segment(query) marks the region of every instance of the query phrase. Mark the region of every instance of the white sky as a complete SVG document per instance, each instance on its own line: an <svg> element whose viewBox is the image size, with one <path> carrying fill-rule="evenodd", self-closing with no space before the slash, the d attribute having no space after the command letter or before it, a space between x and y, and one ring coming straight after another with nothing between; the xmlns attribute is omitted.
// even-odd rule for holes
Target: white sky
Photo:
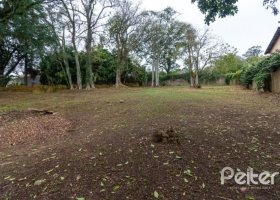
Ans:
<svg viewBox="0 0 280 200"><path fill-rule="evenodd" d="M261 45L264 51L267 47L275 32L278 26L278 22L280 19L280 15L276 16L273 15L270 10L266 10L262 5L262 0L239 0L238 6L239 10L238 14L232 17L228 17L224 19L217 19L214 23L210 25L210 30L211 28L213 34L221 38L224 43L227 43L237 48L241 56L246 50L252 46L257 45ZM142 7L146 10L154 10L158 11L163 9L169 6L175 9L181 14L177 19L193 24L197 28L203 29L206 25L204 23L204 16L201 14L196 5L191 4L191 0L142 0Z"/></svg>

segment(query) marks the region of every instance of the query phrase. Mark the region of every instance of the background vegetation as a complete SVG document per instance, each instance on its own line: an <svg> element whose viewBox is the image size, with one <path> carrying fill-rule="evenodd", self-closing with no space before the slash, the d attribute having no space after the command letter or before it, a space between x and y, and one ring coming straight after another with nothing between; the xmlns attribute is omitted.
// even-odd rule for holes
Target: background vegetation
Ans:
<svg viewBox="0 0 280 200"><path fill-rule="evenodd" d="M188 84L192 87L198 87L202 84L221 84L220 80L225 79L226 84L241 84L248 88L255 82L259 89L269 90L267 83L271 72L277 70L279 63L279 53L266 57L262 56L262 50L260 46L253 46L241 57L236 49L220 41L212 35L210 30L198 30L190 24L184 23L177 19L178 13L170 7L158 12L142 10L140 5L128 0L28 0L19 2L3 0L0 3L0 86L4 87L15 83L16 76L24 79L26 85L28 78L34 79L38 74L42 84L51 86L64 85L71 89L91 89L98 85L114 85L118 87L123 85L136 86L156 86L174 84ZM233 15L237 12L236 1L229 2L228 7L219 10L208 12L211 6L202 1L192 1L198 3L198 6L203 13L208 13L205 19L207 23L214 21L216 17L224 17L228 15ZM274 8L274 2L265 1L264 5ZM218 6L220 1L215 1Z"/></svg>

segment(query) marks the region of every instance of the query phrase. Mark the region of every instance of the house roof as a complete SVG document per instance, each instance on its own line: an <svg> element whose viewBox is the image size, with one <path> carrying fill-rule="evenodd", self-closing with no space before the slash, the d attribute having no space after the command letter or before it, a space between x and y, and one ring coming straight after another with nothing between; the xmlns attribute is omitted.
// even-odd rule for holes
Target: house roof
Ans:
<svg viewBox="0 0 280 200"><path fill-rule="evenodd" d="M280 36L280 28L279 26L273 37L270 43L265 52L265 54L269 54L277 41Z"/></svg>

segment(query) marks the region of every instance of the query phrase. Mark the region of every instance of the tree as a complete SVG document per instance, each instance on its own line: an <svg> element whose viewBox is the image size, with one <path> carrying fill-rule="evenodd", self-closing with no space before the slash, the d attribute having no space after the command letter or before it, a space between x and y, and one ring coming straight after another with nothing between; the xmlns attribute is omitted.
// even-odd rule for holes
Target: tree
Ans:
<svg viewBox="0 0 280 200"><path fill-rule="evenodd" d="M164 69L169 73L176 65L176 61L179 55L178 50L178 41L180 36L180 25L175 20L176 11L169 7L162 11L156 12L152 11L144 12L143 14L146 19L143 28L142 32L144 33L143 38L142 45L142 49L145 53L144 54L146 59L152 66L152 86L159 86L159 69L160 65Z"/></svg>
<svg viewBox="0 0 280 200"><path fill-rule="evenodd" d="M210 23L215 21L216 17L223 18L227 16L231 16L235 15L238 11L238 8L236 4L237 4L238 0L212 0L208 1L202 0L191 0L192 3L197 3L197 5L200 10L205 16L205 23L209 25ZM274 15L276 15L280 12L276 6L277 0L263 0L263 6L267 9L271 9Z"/></svg>
<svg viewBox="0 0 280 200"><path fill-rule="evenodd" d="M160 51L162 38L159 36L163 35L163 32L162 27L160 23L158 23L157 18L154 17L158 14L155 12L144 12L145 18L146 18L145 23L146 24L141 31L145 34L144 35L141 45L142 45L142 51L144 52L144 56L143 56L146 61L147 62L152 65L152 82L151 86L159 86L159 60L160 58L159 53Z"/></svg>
<svg viewBox="0 0 280 200"><path fill-rule="evenodd" d="M61 13L65 16L68 21L67 26L66 26L71 35L71 40L74 52L75 61L76 65L77 87L78 89L82 89L82 85L81 68L80 63L78 50L77 45L78 36L80 29L81 25L81 21L80 21L77 9L78 9L78 5L76 4L75 4L74 0L60 0L62 7Z"/></svg>
<svg viewBox="0 0 280 200"><path fill-rule="evenodd" d="M191 87L200 87L199 78L199 72L209 65L212 61L223 55L227 53L231 50L228 45L223 45L213 37L208 29L202 32L200 32L192 27L186 26L186 37L185 50L186 58L185 63L189 69L190 79L190 83Z"/></svg>
<svg viewBox="0 0 280 200"><path fill-rule="evenodd" d="M160 52L163 46L163 37L162 37L164 32L162 24L159 19L159 13L151 11L143 13L147 19L146 18L145 24L147 25L143 26L143 30L144 35L142 43L142 49L145 53L144 54L146 58L146 61L150 62L152 66L152 82L151 86L159 86L159 70L160 56Z"/></svg>
<svg viewBox="0 0 280 200"><path fill-rule="evenodd" d="M118 87L122 84L121 81L121 75L123 70L127 64L129 53L135 48L136 48L140 38L136 31L137 30L137 26L141 24L142 18L141 14L139 11L139 5L134 6L131 1L126 0L122 0L119 4L114 14L109 20L108 25L109 35L112 42L117 55L116 81L116 87Z"/></svg>
<svg viewBox="0 0 280 200"><path fill-rule="evenodd" d="M185 29L185 37L186 35L185 49L186 55L185 64L187 67L189 72L190 78L190 86L193 87L194 87L194 73L195 59L195 55L196 37L197 31L191 26L187 26L186 24Z"/></svg>
<svg viewBox="0 0 280 200"><path fill-rule="evenodd" d="M55 41L52 31L47 24L44 23L45 14L43 11L42 5L38 4L31 9L21 15L17 15L10 19L9 23L1 24L0 29L0 78L7 80L11 73L14 72L20 66L24 67L24 69L20 69L25 73L25 81L27 84L27 72L32 70L37 63L44 54L51 49ZM4 86L6 82L1 81Z"/></svg>
<svg viewBox="0 0 280 200"><path fill-rule="evenodd" d="M0 0L0 23L6 23L10 20L17 16L19 16L23 15L31 10L35 7L39 5L51 3L56 1L58 0L17 0L19 1L13 0Z"/></svg>
<svg viewBox="0 0 280 200"><path fill-rule="evenodd" d="M71 90L74 89L72 78L70 71L69 63L68 59L68 55L66 51L66 47L65 30L66 25L65 24L61 18L61 14L59 9L56 4L50 4L46 6L45 7L45 11L47 15L45 19L46 22L50 27L55 35L56 41L56 50L57 54L62 56L63 61L65 68L65 69L67 76L67 82Z"/></svg>
<svg viewBox="0 0 280 200"><path fill-rule="evenodd" d="M94 71L96 79L96 82L100 84L113 84L115 83L116 67L117 63L116 62L116 56L112 53L110 52L101 45L99 45L95 48L94 48L92 56L93 65L95 66Z"/></svg>
<svg viewBox="0 0 280 200"><path fill-rule="evenodd" d="M86 89L90 89L95 87L94 84L93 78L92 63L91 56L92 50L93 36L93 32L97 27L99 21L105 17L103 14L106 9L113 7L113 1L111 0L80 0L82 5L83 5L83 10L79 12L85 17L86 21L86 25L85 29L86 35L85 46L87 54L86 71ZM98 7L102 7L100 8L98 10Z"/></svg>
<svg viewBox="0 0 280 200"><path fill-rule="evenodd" d="M219 75L220 76L224 76L229 73L233 73L241 69L243 65L243 63L240 57L233 53L229 53L229 54L224 55L215 60L211 66L215 74Z"/></svg>
<svg viewBox="0 0 280 200"><path fill-rule="evenodd" d="M50 52L49 54L43 57L40 63L40 82L45 85L69 85L69 78L66 72L65 68L63 64L65 64L64 61L63 53L64 52ZM67 61L69 69L69 73L71 72L75 73L75 65L74 56L70 55L72 56L67 56ZM66 49L67 54L71 54L71 49L67 48Z"/></svg>
<svg viewBox="0 0 280 200"><path fill-rule="evenodd" d="M70 85L71 85L71 74L69 74L69 69L67 61L67 55L65 50L67 33L69 36L69 31L71 35L71 42L75 55L77 75L77 83L78 89L82 89L82 83L85 83L87 89L94 88L93 71L92 53L93 47L93 39L96 29L99 28L99 21L106 17L105 10L113 6L113 0L60 0L60 5L54 4L46 11L49 13L50 23L49 23L58 37L58 43L63 52L64 62ZM81 45L78 43L83 40L84 38L85 50L87 57L87 62L85 63L86 75L83 80L81 73L81 68L82 68L78 50ZM67 31L64 30L67 28ZM74 86L70 86L71 88Z"/></svg>
<svg viewBox="0 0 280 200"><path fill-rule="evenodd" d="M252 46L252 47L248 49L246 53L243 55L245 58L254 57L259 57L261 55L263 51L262 52L262 47L260 46Z"/></svg>
<svg viewBox="0 0 280 200"><path fill-rule="evenodd" d="M164 29L165 34L162 37L164 38L164 42L162 51L162 55L161 62L160 61L161 66L167 73L168 74L172 71L180 67L177 63L178 58L181 56L183 47L182 45L185 41L184 33L185 29L185 24L178 21L173 20L165 25L166 28Z"/></svg>

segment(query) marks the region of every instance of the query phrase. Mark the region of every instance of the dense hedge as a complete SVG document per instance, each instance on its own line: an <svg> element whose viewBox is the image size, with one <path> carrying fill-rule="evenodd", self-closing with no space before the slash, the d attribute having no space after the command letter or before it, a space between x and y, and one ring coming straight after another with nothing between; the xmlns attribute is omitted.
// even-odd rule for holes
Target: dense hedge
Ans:
<svg viewBox="0 0 280 200"><path fill-rule="evenodd" d="M240 76L240 80L241 84L247 88L249 88L251 84L252 86L253 80L255 76L258 72L259 70L256 65L252 65L252 66L245 67L243 68Z"/></svg>
<svg viewBox="0 0 280 200"><path fill-rule="evenodd" d="M267 57L266 57L259 62L253 65L243 69L240 78L241 83L248 88L252 83L254 81L255 81L258 89L262 89L266 90L269 89L269 80L271 76L271 72L275 72L279 67L280 69L280 53L275 53L271 55Z"/></svg>

